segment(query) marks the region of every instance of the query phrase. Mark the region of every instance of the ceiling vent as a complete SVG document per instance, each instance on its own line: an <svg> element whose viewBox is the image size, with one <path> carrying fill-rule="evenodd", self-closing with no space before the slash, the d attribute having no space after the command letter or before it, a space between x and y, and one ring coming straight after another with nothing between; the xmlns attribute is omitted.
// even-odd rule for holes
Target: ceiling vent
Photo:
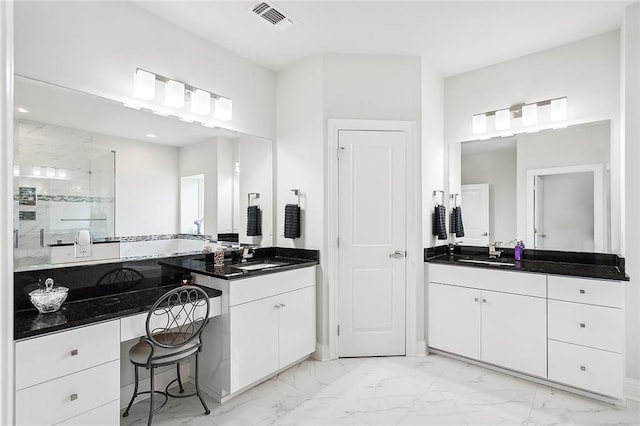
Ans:
<svg viewBox="0 0 640 426"><path fill-rule="evenodd" d="M252 13L258 16L279 30L283 30L294 24L295 22L292 18L288 17L281 9L275 7L272 3L262 2L258 2L251 9Z"/></svg>

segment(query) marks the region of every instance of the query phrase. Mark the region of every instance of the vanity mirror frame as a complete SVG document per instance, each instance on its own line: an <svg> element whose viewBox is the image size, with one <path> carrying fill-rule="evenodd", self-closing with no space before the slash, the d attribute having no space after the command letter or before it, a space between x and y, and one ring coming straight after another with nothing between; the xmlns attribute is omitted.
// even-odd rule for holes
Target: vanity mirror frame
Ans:
<svg viewBox="0 0 640 426"><path fill-rule="evenodd" d="M461 159L463 143L486 142L508 138L529 137L540 137L549 132L577 129L588 129L587 126L603 124L608 126L608 163L602 165L602 173L605 177L598 181L603 184L598 189L598 182L594 186L594 197L600 196L604 207L599 214L596 200L593 214L602 217L603 226L596 226L595 235L602 235L604 242L601 246L596 243L593 252L623 254L622 241L622 216L621 197L622 183L620 169L619 129L616 120L611 118L603 118L589 121L573 121L554 128L543 128L536 131L508 133L475 139L449 143L448 148L448 192L452 194L461 193L463 164ZM533 235L528 224L533 222L532 196L517 192L516 200L521 199L520 203L528 203L528 205L516 206L518 216L524 214L529 217L521 216L518 220L518 224L510 239L522 238L528 241L527 248L533 248ZM519 182L522 177L522 183L516 184L516 191L527 190L526 178L526 175L514 177ZM553 248L549 250L564 251L586 251L579 248ZM546 169L550 173L554 172L554 166L541 165L538 169ZM464 245L464 239L459 240L450 238L451 242ZM510 247L513 241L507 240L503 242L503 247ZM581 166L574 165L577 171Z"/></svg>
<svg viewBox="0 0 640 426"><path fill-rule="evenodd" d="M270 200L271 211L263 226L264 239L260 240L253 238L249 241L240 241L255 246L273 246L275 242L276 212L272 209L276 206L275 175L275 147L273 141L267 138L242 133L234 130L218 127L212 128L195 123L184 122L173 116L165 117L157 116L146 110L137 110L125 107L121 101L85 92L79 90L32 78L14 74L14 111L20 106L20 92L15 89L21 80L25 85L30 83L66 93L72 93L92 102L97 102L104 108L113 108L123 114L137 114L136 120L140 117L149 122L158 123L166 127L172 126L179 131L186 129L193 130L193 134L198 135L206 134L207 139L226 138L231 140L244 137L262 141L269 144L270 158L265 160L270 163L270 194L266 194L263 190L262 198ZM122 201L118 197L120 191L116 191L116 225L114 231L115 237L129 237L142 236L180 234L180 177L196 174L181 170L179 157L182 146L175 144L167 147L167 150L175 149L175 182L176 191L175 196L175 225L168 231L164 229L159 229L155 232L146 230L139 233L131 232L132 228L121 227L122 221L121 214L134 214L135 209L123 209ZM14 122L24 119L47 123L49 121L37 116L26 114L23 118L17 111L14 115ZM223 202L218 198L216 189L216 198L213 204L209 203L206 207L212 211L213 218L217 218L217 205ZM212 240L217 240L217 223L212 230L210 222L203 233L210 236ZM158 146L165 145L154 140L144 139L144 135L134 138L128 138L143 143ZM217 165L214 157L208 172L216 175L212 176L213 182L217 181ZM61 126L83 130L87 127L71 125L70 121L55 123ZM152 192L149 188L138 188L141 194ZM103 135L112 135L99 130L85 130ZM118 171L122 167L119 163L114 180L118 181ZM103 109L96 109L97 117L101 117ZM125 140L126 136L114 133L115 137ZM129 183L119 182L117 186L122 185L130 186L131 182L128 178ZM200 140L183 146L194 145L205 140ZM208 189L212 187L210 180L205 191L211 193ZM60 105L58 113L65 110L64 105ZM166 204L157 207L166 210ZM203 162L207 162L207 157L203 155ZM120 160L120 156L116 156L116 161ZM167 190L173 190L171 185ZM242 220L244 213L240 212ZM55 101L60 103L59 98Z"/></svg>

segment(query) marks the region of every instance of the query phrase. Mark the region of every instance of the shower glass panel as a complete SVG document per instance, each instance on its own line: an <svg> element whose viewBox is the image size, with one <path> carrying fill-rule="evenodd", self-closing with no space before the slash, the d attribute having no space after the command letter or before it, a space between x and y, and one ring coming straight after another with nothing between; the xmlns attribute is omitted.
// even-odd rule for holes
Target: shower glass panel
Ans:
<svg viewBox="0 0 640 426"><path fill-rule="evenodd" d="M95 241L115 236L115 152L96 146L93 135L85 131L29 120L19 120L15 122L14 155L14 262L16 267L49 263L49 250L51 244L73 243L78 230L88 230Z"/></svg>

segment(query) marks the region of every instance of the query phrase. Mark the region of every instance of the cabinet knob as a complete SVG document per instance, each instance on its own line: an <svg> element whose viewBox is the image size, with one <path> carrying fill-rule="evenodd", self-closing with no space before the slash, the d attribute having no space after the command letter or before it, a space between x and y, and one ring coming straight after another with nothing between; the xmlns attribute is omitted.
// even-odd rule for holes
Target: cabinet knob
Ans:
<svg viewBox="0 0 640 426"><path fill-rule="evenodd" d="M78 349L74 349L72 350L71 350L70 354L72 355L70 356L74 356L78 355L79 351L78 353Z"/></svg>
<svg viewBox="0 0 640 426"><path fill-rule="evenodd" d="M581 294L586 294L586 291L584 289L580 289L579 292Z"/></svg>
<svg viewBox="0 0 640 426"><path fill-rule="evenodd" d="M475 302L479 302L479 298L477 297L475 297L474 300Z"/></svg>
<svg viewBox="0 0 640 426"><path fill-rule="evenodd" d="M487 302L486 298L483 298L482 301L483 303L487 303Z"/></svg>
<svg viewBox="0 0 640 426"><path fill-rule="evenodd" d="M581 323L579 324L580 328L586 328L586 324L585 323Z"/></svg>
<svg viewBox="0 0 640 426"><path fill-rule="evenodd" d="M74 393L70 395L70 401L74 401L78 399L78 394L76 393Z"/></svg>
<svg viewBox="0 0 640 426"><path fill-rule="evenodd" d="M580 370L582 371L586 371L586 366L580 366Z"/></svg>

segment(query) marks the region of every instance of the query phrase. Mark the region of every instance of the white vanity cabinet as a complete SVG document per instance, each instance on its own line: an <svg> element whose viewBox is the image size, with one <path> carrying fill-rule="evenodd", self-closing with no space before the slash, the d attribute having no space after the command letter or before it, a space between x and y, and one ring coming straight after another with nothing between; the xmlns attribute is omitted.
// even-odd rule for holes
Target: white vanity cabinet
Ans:
<svg viewBox="0 0 640 426"><path fill-rule="evenodd" d="M281 370L305 358L315 351L316 339L315 266L235 280L225 280L194 273L194 281L201 285L212 287L223 291L222 315L211 322L205 331L203 337L204 347L201 358L201 385L212 395L223 401Z"/></svg>
<svg viewBox="0 0 640 426"><path fill-rule="evenodd" d="M428 264L428 342L430 347L541 377L546 377L546 276L542 275L435 264Z"/></svg>
<svg viewBox="0 0 640 426"><path fill-rule="evenodd" d="M45 425L62 424L107 425L119 423L120 371L120 322L116 320L16 342L15 348L16 370L16 425Z"/></svg>
<svg viewBox="0 0 640 426"><path fill-rule="evenodd" d="M548 375L549 379L590 391L618 398L623 398L623 381L624 373L623 358L625 325L624 320L624 284L619 281L609 281L571 277L549 276L548 287L549 332Z"/></svg>

